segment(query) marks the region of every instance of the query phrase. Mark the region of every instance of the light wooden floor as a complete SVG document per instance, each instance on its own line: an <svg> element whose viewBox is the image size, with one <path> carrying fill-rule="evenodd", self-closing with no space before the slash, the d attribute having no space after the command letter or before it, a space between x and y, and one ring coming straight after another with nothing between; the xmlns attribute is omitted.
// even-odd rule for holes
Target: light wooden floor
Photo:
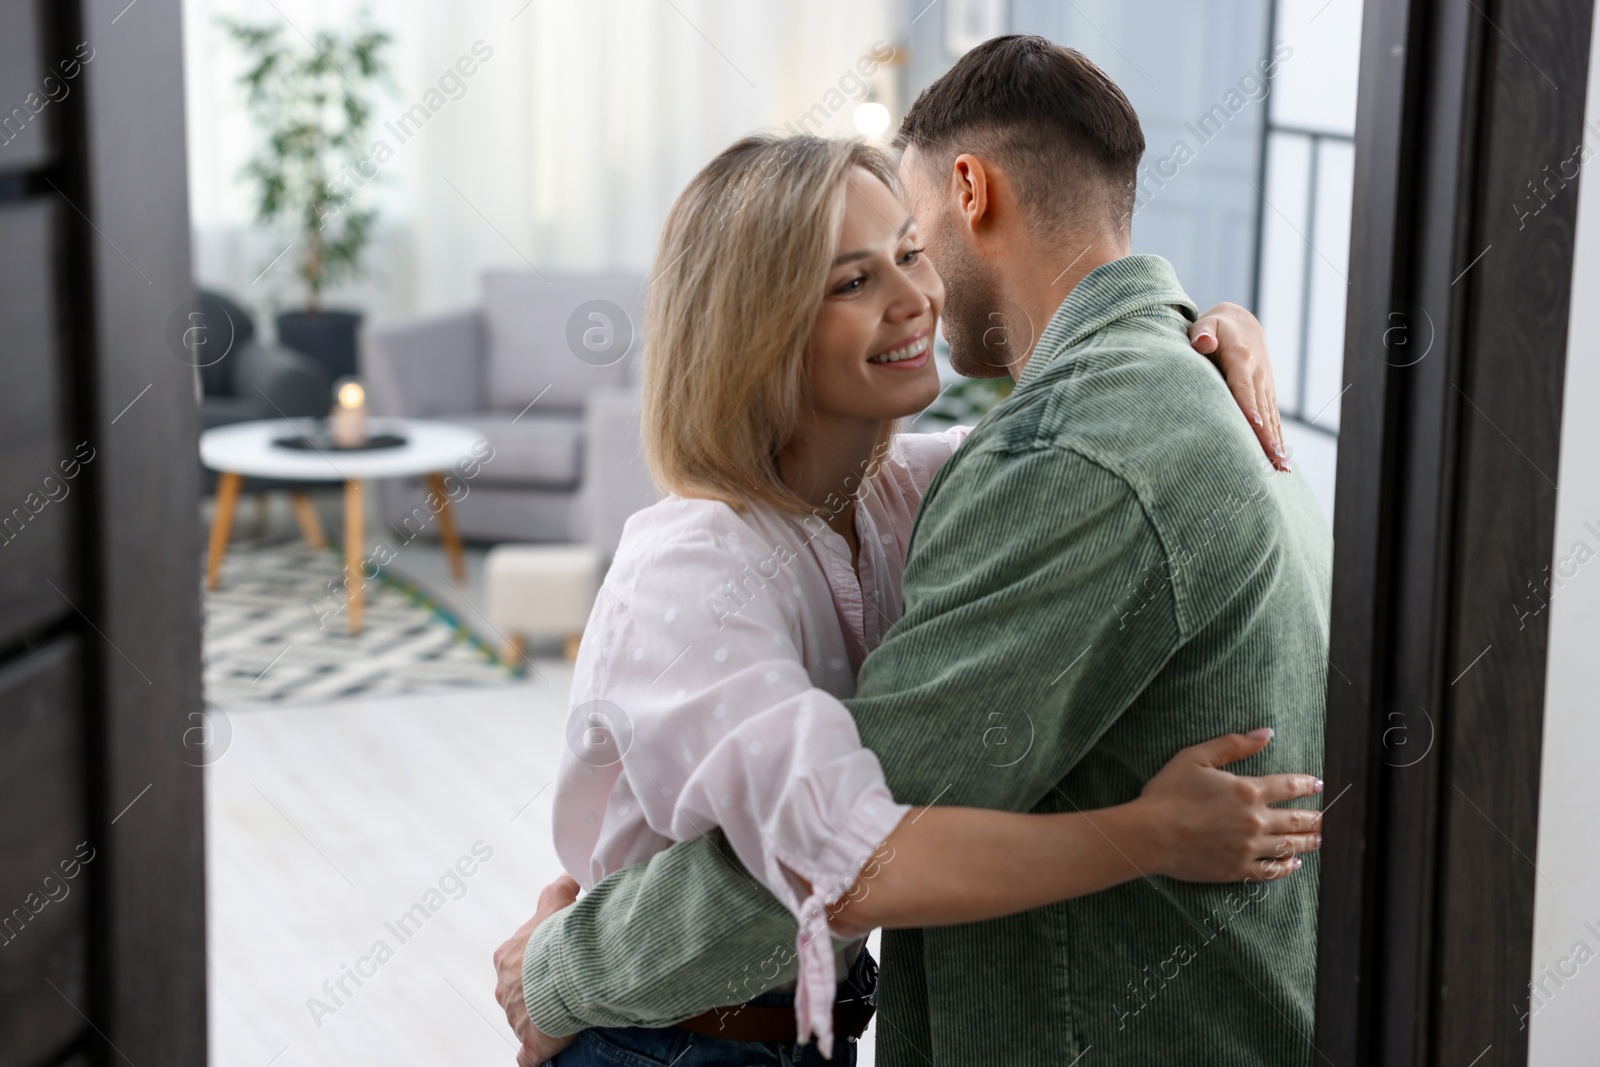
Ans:
<svg viewBox="0 0 1600 1067"><path fill-rule="evenodd" d="M515 1050L493 993L492 950L533 912L537 891L561 871L550 839L550 788L561 753L570 671L563 663L539 662L544 678L510 686L289 708L257 708L229 712L232 740L207 773L210 1045L212 1067L326 1067L428 1065L511 1067ZM404 943L387 927L439 884L440 876L480 841L494 852L460 890L447 883L442 906ZM395 952L358 986L348 977L337 1005L321 986L338 980L381 940ZM334 1010L315 1019L307 1001L316 997ZM872 1063L870 1030L859 1062Z"/></svg>
<svg viewBox="0 0 1600 1067"><path fill-rule="evenodd" d="M306 707L233 711L230 747L208 771L207 820L211 1063L216 1067L382 1064L509 1065L515 1049L493 994L492 951L532 912L538 890L560 872L550 839L550 786L558 761L570 674L564 665L540 663L548 682ZM440 877L479 842L493 853L459 889L447 879L441 907L404 943L387 927L439 885ZM321 986L337 980L381 939L395 951L360 987L347 978L337 1006ZM314 1020L307 1001L314 996L335 1010Z"/></svg>
<svg viewBox="0 0 1600 1067"><path fill-rule="evenodd" d="M540 660L526 682L506 686L302 706L225 709L233 735L225 752L207 771L207 838L210 1067L511 1066L515 1047L493 994L492 951L533 912L538 891L561 872L550 836L551 789L562 749L571 673L565 662ZM405 547L394 567L484 633L481 549L468 551L468 581L454 584L438 545L420 541ZM459 890L447 882L441 905L404 944L388 927L439 885L440 877L480 841L494 853ZM345 976L380 940L394 953L360 984ZM293 537L286 501L271 499L261 532ZM325 529L338 530L332 497L323 501ZM870 1029L860 1047L862 1067L872 1064ZM322 986L346 978L337 1003ZM312 997L333 1010L312 1016Z"/></svg>

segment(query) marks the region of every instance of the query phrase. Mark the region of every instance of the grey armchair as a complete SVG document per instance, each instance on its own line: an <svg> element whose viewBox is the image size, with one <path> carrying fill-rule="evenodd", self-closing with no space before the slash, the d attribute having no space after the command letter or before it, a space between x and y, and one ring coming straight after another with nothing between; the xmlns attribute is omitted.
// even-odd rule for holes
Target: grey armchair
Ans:
<svg viewBox="0 0 1600 1067"><path fill-rule="evenodd" d="M463 537L479 541L587 542L608 558L615 551L626 517L657 499L640 447L638 377L645 279L624 274L544 275L531 272L491 272L485 276L484 307L362 332L361 373L373 414L436 419L472 427L484 435L494 450L452 509ZM395 479L378 484L382 517L396 525L422 503L427 491L421 482Z"/></svg>

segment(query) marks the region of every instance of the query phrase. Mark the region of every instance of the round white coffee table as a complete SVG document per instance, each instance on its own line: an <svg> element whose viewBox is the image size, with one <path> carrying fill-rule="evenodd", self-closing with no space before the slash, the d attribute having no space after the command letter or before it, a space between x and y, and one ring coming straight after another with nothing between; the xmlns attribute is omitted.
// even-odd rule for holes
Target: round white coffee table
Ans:
<svg viewBox="0 0 1600 1067"><path fill-rule="evenodd" d="M441 538L457 581L465 579L464 560L444 475L461 460L480 461L486 441L476 430L444 423L403 419L372 419L370 433L391 433L405 437L404 445L370 450L325 450L288 448L274 443L277 439L317 430L321 419L278 419L233 424L205 431L199 440L202 464L220 473L207 562L207 588L217 589L242 481L249 477L345 483L345 569L350 633L359 633L362 627L363 493L367 479L424 475L437 499ZM294 515L311 546L321 548L325 542L316 514L304 490L291 490Z"/></svg>

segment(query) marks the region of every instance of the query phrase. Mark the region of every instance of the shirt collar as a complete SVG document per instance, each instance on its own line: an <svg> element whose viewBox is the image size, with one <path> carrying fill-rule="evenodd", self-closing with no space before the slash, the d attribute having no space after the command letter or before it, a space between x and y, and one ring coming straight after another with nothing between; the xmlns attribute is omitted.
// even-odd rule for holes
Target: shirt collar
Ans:
<svg viewBox="0 0 1600 1067"><path fill-rule="evenodd" d="M1099 266L1083 278L1066 297L1041 334L1017 386L1024 385L1037 378L1065 352L1117 320L1149 307L1171 306L1190 321L1196 317L1198 309L1183 290L1169 262L1157 255L1128 255Z"/></svg>

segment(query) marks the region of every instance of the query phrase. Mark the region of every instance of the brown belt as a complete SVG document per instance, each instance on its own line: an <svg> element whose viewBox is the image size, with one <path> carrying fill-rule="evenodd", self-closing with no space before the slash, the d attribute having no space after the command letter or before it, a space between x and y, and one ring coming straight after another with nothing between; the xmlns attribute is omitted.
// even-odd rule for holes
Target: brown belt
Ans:
<svg viewBox="0 0 1600 1067"><path fill-rule="evenodd" d="M676 1024L680 1028L707 1036L739 1041L770 1043L794 1043L797 1039L797 1028L793 1006L746 1005L732 1008L711 1010ZM855 1040L863 1034L875 1011L873 1003L867 999L836 1000L833 1007L833 1027L836 1038Z"/></svg>

